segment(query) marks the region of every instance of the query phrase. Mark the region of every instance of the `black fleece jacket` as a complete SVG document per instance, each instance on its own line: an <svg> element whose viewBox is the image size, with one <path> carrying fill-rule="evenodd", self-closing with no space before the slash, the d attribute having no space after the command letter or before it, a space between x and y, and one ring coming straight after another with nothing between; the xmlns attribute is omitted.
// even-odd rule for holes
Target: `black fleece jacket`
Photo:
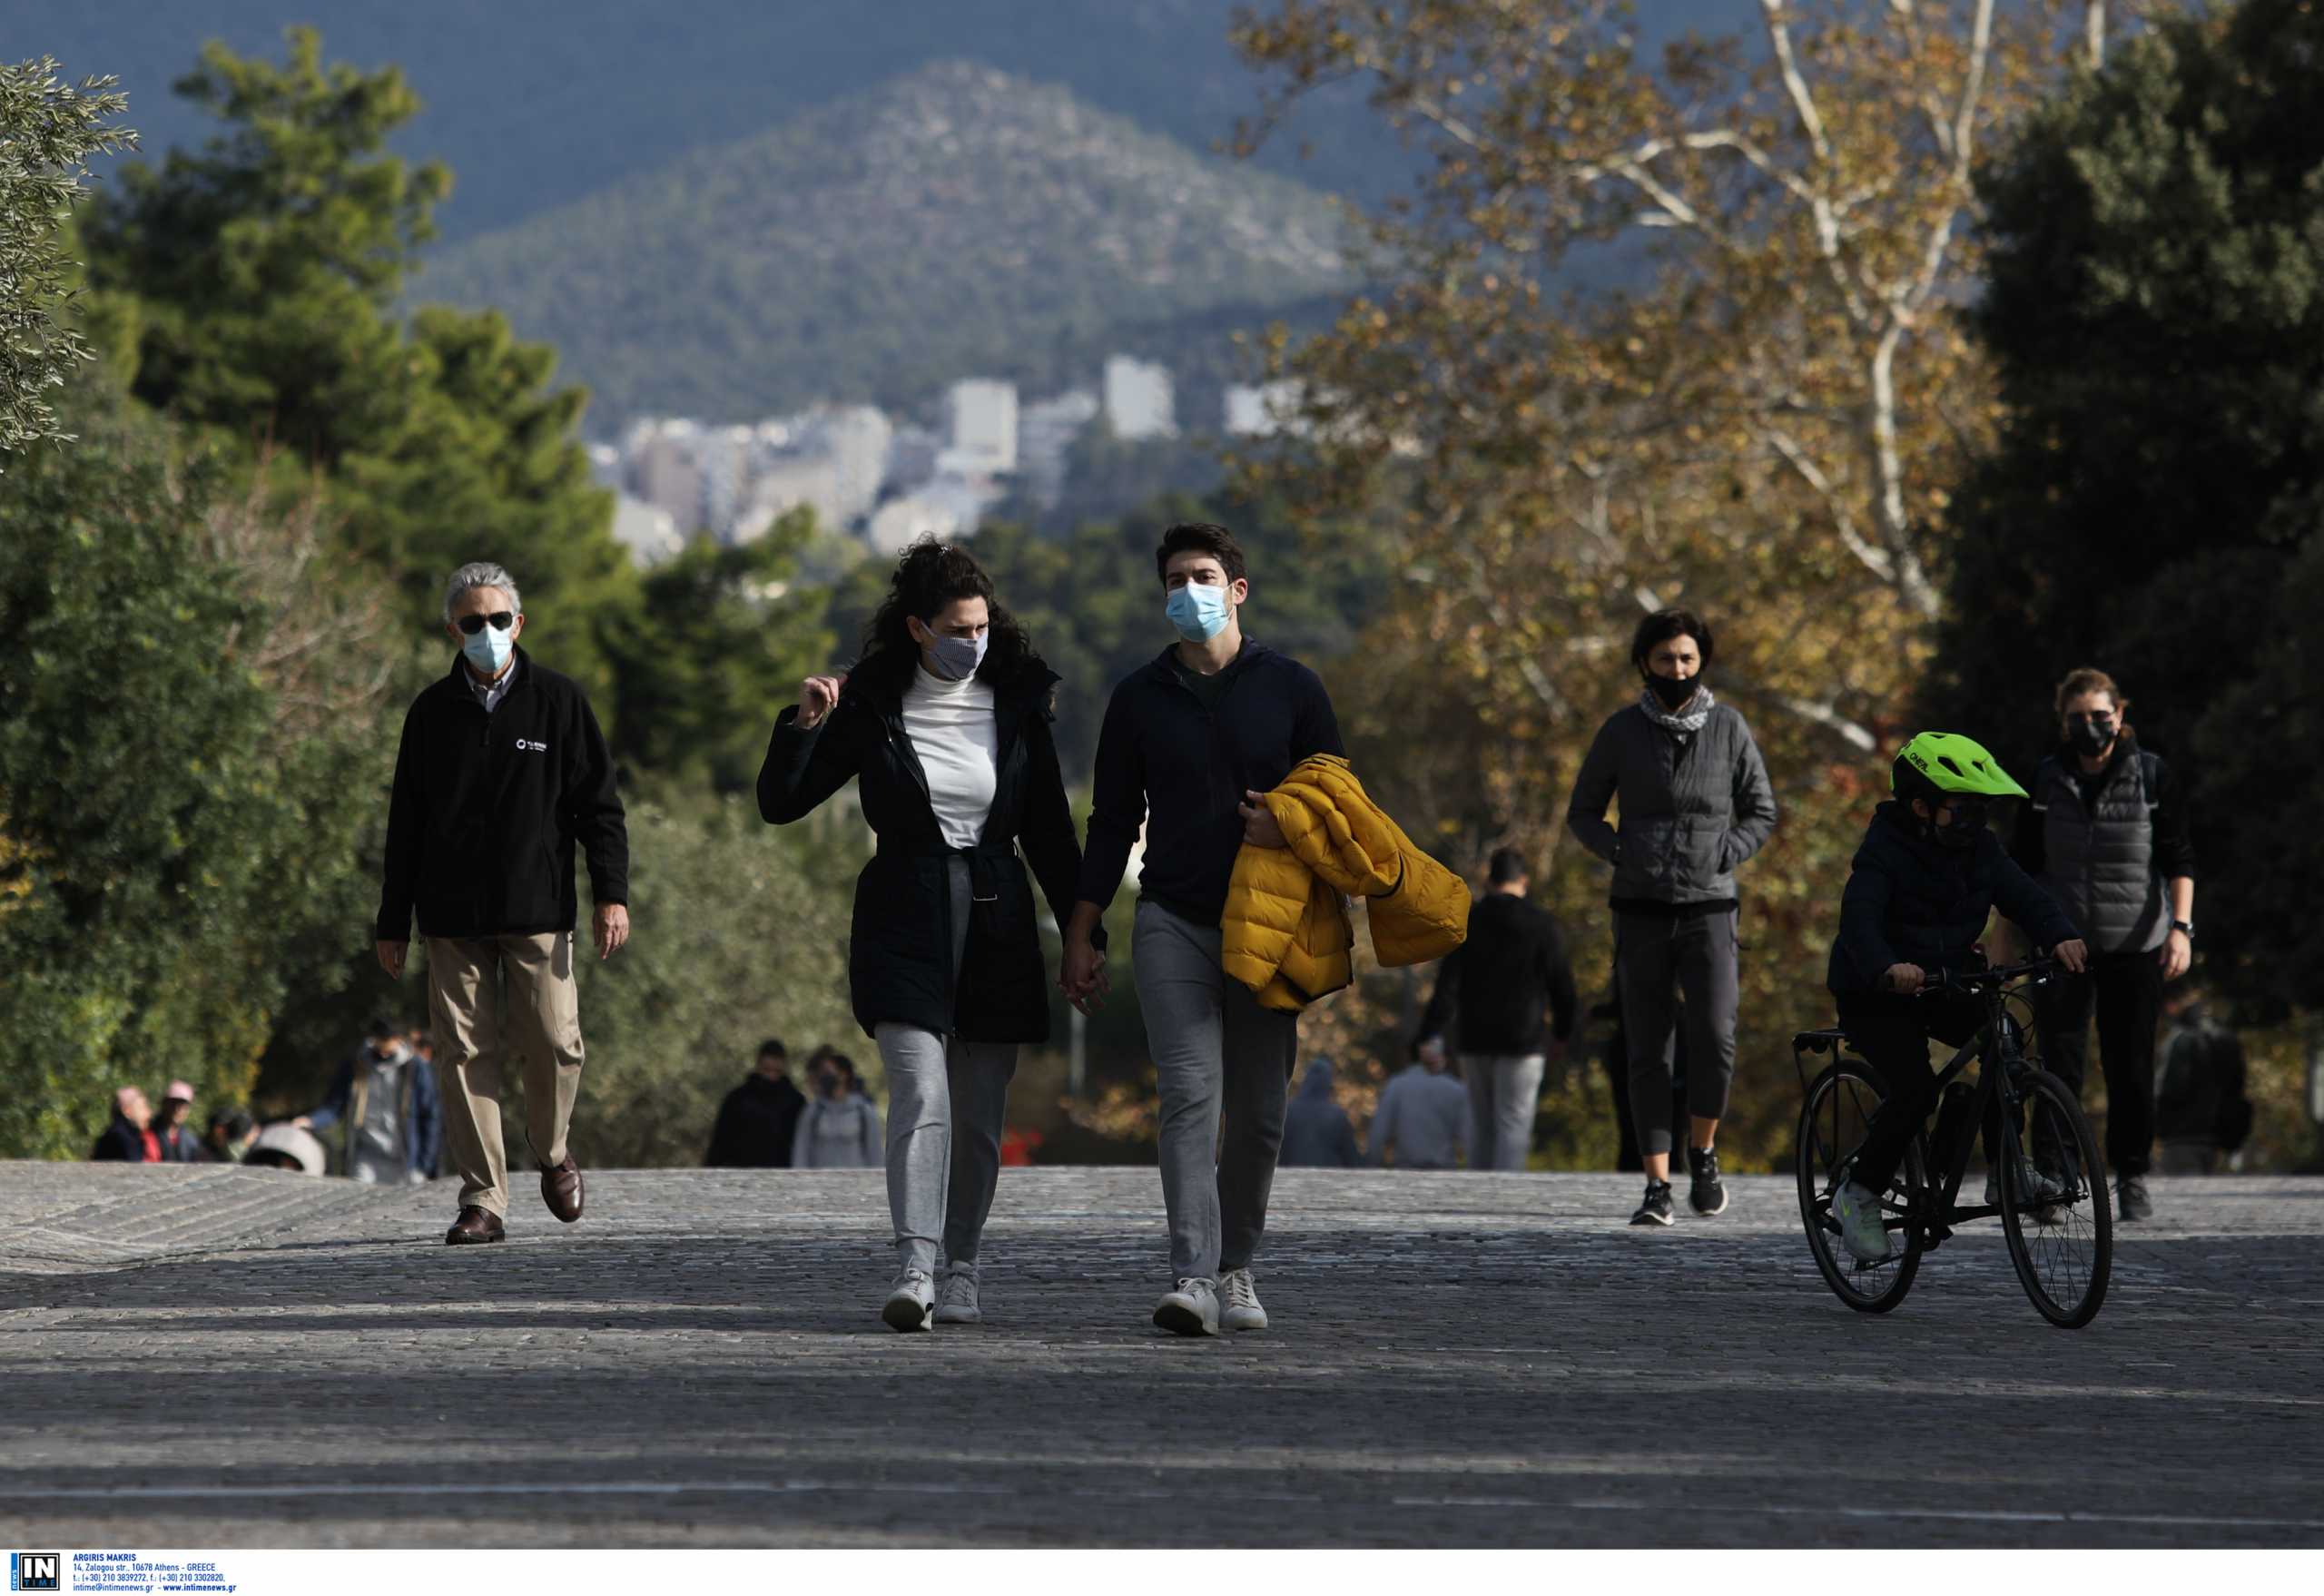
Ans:
<svg viewBox="0 0 2324 1596"><path fill-rule="evenodd" d="M1096 754L1092 808L1077 896L1104 908L1115 895L1142 824L1147 828L1140 893L1198 925L1218 925L1245 826L1238 811L1246 791L1271 792L1300 761L1315 754L1344 754L1333 707L1319 676L1295 660L1247 639L1225 671L1216 706L1208 708L1177 675L1173 646L1122 681L1111 695Z"/></svg>
<svg viewBox="0 0 2324 1596"><path fill-rule="evenodd" d="M586 854L596 903L626 903L628 856L625 822L608 746L583 693L572 679L532 662L518 647L514 679L496 709L487 714L457 656L449 673L419 695L407 714L398 754L389 819L377 938L389 942L409 940L415 911L422 937L458 938L570 931L577 917L576 847Z"/></svg>

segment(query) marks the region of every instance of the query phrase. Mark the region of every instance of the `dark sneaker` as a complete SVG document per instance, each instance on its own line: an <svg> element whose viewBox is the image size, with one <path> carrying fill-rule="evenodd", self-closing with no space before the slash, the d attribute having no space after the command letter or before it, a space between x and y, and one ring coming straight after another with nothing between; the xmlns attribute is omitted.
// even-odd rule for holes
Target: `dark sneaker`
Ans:
<svg viewBox="0 0 2324 1596"><path fill-rule="evenodd" d="M1719 1177L1718 1158L1715 1149L1696 1149L1689 1148L1688 1159L1691 1176L1689 1205L1697 1214L1707 1217L1721 1214L1728 1204L1728 1197Z"/></svg>
<svg viewBox="0 0 2324 1596"><path fill-rule="evenodd" d="M1647 1184L1643 1199L1629 1223L1634 1227L1652 1225L1669 1227L1674 1221L1671 1184L1667 1181L1649 1180Z"/></svg>
<svg viewBox="0 0 2324 1596"><path fill-rule="evenodd" d="M2125 1176L2118 1180L2116 1187L2116 1215L2119 1219L2125 1222L2143 1221L2152 1217L2152 1206L2143 1176Z"/></svg>

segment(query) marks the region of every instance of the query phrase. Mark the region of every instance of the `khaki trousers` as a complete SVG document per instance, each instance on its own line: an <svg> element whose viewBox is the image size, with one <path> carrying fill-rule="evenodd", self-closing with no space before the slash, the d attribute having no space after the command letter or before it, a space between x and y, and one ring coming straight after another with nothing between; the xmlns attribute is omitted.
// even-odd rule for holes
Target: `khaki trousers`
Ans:
<svg viewBox="0 0 2324 1596"><path fill-rule="evenodd" d="M447 1150L462 1183L459 1203L478 1206L505 1219L508 1206L507 1163L499 1102L502 1059L511 1055L522 1071L526 1102L527 1147L536 1163L544 1168L562 1162L584 1059L570 931L528 936L507 935L473 939L428 938L432 1029L444 1091Z"/></svg>

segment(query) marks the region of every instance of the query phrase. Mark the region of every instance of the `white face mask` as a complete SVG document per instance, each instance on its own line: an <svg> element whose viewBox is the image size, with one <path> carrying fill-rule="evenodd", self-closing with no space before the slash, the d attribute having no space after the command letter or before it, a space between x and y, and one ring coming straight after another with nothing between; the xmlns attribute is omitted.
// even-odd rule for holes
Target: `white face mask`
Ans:
<svg viewBox="0 0 2324 1596"><path fill-rule="evenodd" d="M507 629L500 629L487 624L473 635L463 636L462 650L464 656L479 670L488 675L497 675L508 662L513 652L515 626L513 622Z"/></svg>

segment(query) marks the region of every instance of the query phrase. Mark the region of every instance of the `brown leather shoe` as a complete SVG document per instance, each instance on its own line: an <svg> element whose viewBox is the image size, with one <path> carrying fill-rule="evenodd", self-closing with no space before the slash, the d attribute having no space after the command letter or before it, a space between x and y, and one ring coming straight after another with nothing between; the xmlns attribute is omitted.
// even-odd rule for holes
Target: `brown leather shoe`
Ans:
<svg viewBox="0 0 2324 1596"><path fill-rule="evenodd" d="M461 1207L455 1223L448 1231L445 1238L448 1245L457 1246L497 1243L505 1239L505 1225L499 1217L479 1206L469 1205Z"/></svg>
<svg viewBox="0 0 2324 1596"><path fill-rule="evenodd" d="M541 1174L541 1188L543 1199L549 1211L559 1220L566 1223L576 1222L582 1217L584 1200L583 1177L570 1155L563 1162L554 1167L543 1167Z"/></svg>

